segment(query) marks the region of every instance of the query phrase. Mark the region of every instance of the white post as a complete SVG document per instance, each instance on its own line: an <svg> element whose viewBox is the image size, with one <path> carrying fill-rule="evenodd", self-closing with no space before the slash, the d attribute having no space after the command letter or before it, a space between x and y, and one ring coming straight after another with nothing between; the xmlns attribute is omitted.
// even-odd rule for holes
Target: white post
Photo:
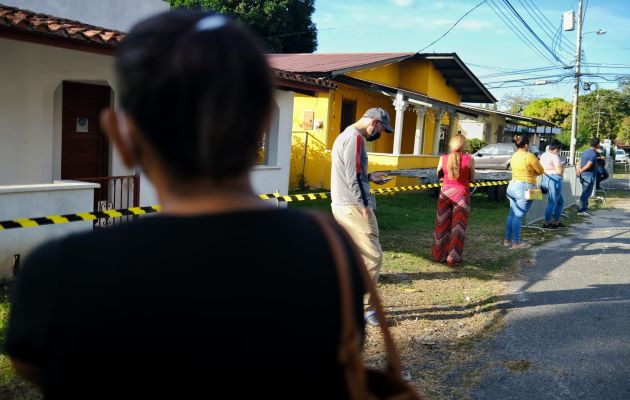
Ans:
<svg viewBox="0 0 630 400"><path fill-rule="evenodd" d="M449 119L449 133L448 138L449 140L457 134L458 122L457 112L453 110L448 111Z"/></svg>
<svg viewBox="0 0 630 400"><path fill-rule="evenodd" d="M427 108L426 106L415 105L414 110L417 114L413 154L415 155L419 155L423 153L423 143L424 125Z"/></svg>
<svg viewBox="0 0 630 400"><path fill-rule="evenodd" d="M437 108L433 108L433 113L435 122L434 131L434 137L432 153L434 155L439 155L439 146L441 130L441 121L445 111Z"/></svg>
<svg viewBox="0 0 630 400"><path fill-rule="evenodd" d="M396 113L394 130L393 155L400 155L401 153L402 136L403 126L404 112L407 108L408 104L404 97L402 93L398 92L393 103Z"/></svg>

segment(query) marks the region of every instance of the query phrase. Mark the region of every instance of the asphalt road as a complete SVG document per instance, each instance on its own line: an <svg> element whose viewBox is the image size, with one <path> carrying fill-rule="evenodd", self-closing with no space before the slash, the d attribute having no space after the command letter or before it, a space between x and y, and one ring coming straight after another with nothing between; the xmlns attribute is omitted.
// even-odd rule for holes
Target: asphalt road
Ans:
<svg viewBox="0 0 630 400"><path fill-rule="evenodd" d="M491 339L481 344L485 349L486 357L477 364L482 380L469 391L471 399L603 399L630 399L630 198L613 209L603 209L571 228L569 237L556 240L532 251L533 265L523 267L521 280L509 283L510 295L504 327Z"/></svg>

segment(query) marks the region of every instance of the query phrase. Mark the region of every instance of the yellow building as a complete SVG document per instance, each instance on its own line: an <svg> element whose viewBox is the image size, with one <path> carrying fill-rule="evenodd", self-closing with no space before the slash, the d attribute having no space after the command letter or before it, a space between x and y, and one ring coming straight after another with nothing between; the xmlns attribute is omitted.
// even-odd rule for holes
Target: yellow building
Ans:
<svg viewBox="0 0 630 400"><path fill-rule="evenodd" d="M478 118L479 112L460 106L461 102L480 103L492 103L497 101L455 53L441 54L413 53L353 53L349 54L272 54L268 56L270 64L276 69L298 73L305 76L329 79L338 85L328 92L321 92L314 96L296 94L294 104L290 180L290 187L304 186L330 188L330 150L337 135L354 122L370 107L380 107L389 112L395 132L391 135L383 135L378 141L366 143L369 156L369 172L436 167L439 154L445 150L446 139L457 133L457 122L460 117ZM390 182L387 186L411 184L410 178L398 178Z"/></svg>

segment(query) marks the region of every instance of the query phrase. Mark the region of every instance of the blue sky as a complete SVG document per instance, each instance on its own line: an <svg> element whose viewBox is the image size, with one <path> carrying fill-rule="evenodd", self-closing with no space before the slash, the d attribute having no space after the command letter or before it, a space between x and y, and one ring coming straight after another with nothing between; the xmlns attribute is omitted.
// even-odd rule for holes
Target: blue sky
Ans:
<svg viewBox="0 0 630 400"><path fill-rule="evenodd" d="M316 0L313 19L319 29L317 53L352 52L396 52L419 51L441 36L461 17L482 0ZM553 81L572 71L557 67L524 75L485 76L499 73L534 68L552 67L554 63L559 64L510 12L503 0L488 0L463 19L440 41L427 48L422 52L455 52L484 83L498 82L525 77L538 77L542 80ZM585 60L590 66L581 68L583 73L610 73L605 77L612 80L619 74L630 74L630 2L623 0L584 0L586 7L583 29L583 48ZM561 13L572 9L577 12L578 2L570 0L508 0L544 43L559 56L564 65L574 65L576 31L560 32ZM572 78L567 78L557 83L522 87L530 94L536 97L560 97L570 100L572 95ZM534 43L548 59L526 45L498 15L514 23L527 39ZM506 93L519 93L521 87L489 89L500 101ZM600 88L617 88L617 82L598 83ZM583 77L584 81L605 81L598 77ZM523 86L522 82L507 82L503 86ZM605 29L607 34L601 36L589 32ZM594 65L605 63L608 67ZM609 64L621 64L613 67Z"/></svg>

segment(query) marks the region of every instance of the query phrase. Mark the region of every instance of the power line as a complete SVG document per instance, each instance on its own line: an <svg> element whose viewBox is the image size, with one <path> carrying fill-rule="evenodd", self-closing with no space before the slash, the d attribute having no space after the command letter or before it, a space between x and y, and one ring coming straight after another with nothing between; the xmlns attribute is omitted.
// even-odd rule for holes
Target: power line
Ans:
<svg viewBox="0 0 630 400"><path fill-rule="evenodd" d="M504 76L517 75L524 74L522 75L528 74L545 71L554 70L559 68L556 66L548 66L544 67L540 67L527 69L517 70L513 70L496 73L476 76L481 79L487 78L491 78Z"/></svg>
<svg viewBox="0 0 630 400"><path fill-rule="evenodd" d="M557 78L570 76L572 75L562 74L552 74L554 75L549 75L526 78L526 77L521 78L517 78L505 80L496 81L488 82L483 82L485 86L486 85L495 85L501 83L523 82L533 80L533 81L538 80L543 80L549 78Z"/></svg>
<svg viewBox="0 0 630 400"><path fill-rule="evenodd" d="M443 38L464 18L469 14L480 6L488 1L489 0L484 0L482 1L472 8L456 21L444 34L434 41L417 52L419 53L436 43L440 41Z"/></svg>
<svg viewBox="0 0 630 400"><path fill-rule="evenodd" d="M539 48L520 31L514 22L510 18L493 0L489 0L487 4L489 7L510 30L528 47L536 52L542 57L552 64L557 65L555 61L548 56L543 53Z"/></svg>
<svg viewBox="0 0 630 400"><path fill-rule="evenodd" d="M553 48L553 44L558 36L558 31L554 32L552 28L550 28L551 23L547 24L543 22L539 16L535 15L535 11L533 9L526 1L522 0L518 0L523 7L523 8L529 15L532 19L542 30L545 35L551 39L552 47L551 51L555 53ZM570 51L563 48L559 45L558 50L563 51L570 54Z"/></svg>
<svg viewBox="0 0 630 400"><path fill-rule="evenodd" d="M552 26L554 25L553 24L540 9L536 5L533 0L525 0L530 3L540 16L541 16ZM568 39L565 39L568 43L567 47L571 50L575 49L575 43Z"/></svg>
<svg viewBox="0 0 630 400"><path fill-rule="evenodd" d="M559 58L557 54L552 51L542 39L538 36L517 11L512 5L509 0L503 0L503 1L517 18L525 27L540 44L549 52L554 59L563 64L567 64Z"/></svg>

